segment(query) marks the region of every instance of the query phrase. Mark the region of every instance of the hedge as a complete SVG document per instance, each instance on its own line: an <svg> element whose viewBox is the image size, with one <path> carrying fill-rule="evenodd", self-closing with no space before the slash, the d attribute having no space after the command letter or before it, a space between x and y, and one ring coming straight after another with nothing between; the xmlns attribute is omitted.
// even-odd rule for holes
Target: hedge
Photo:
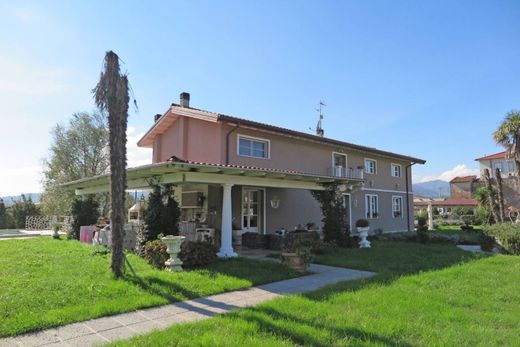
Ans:
<svg viewBox="0 0 520 347"><path fill-rule="evenodd" d="M516 255L520 255L520 224L500 223L501 224L488 225L483 228L483 232L487 235L494 237L497 241L504 249L507 253Z"/></svg>

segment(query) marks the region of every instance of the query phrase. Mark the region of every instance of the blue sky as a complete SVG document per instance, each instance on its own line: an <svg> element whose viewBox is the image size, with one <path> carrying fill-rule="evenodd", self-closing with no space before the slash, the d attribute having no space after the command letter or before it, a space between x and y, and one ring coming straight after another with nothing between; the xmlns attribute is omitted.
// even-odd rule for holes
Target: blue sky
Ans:
<svg viewBox="0 0 520 347"><path fill-rule="evenodd" d="M475 172L474 158L499 151L490 136L508 110L520 107L520 1L297 1L249 2L239 1L1 1L0 6L0 144L2 150L0 165L0 196L38 191L41 168L50 140L49 130L58 122L66 122L73 112L94 110L91 92L99 76L105 50L114 50L124 61L139 107L130 117L129 165L150 162L150 151L136 149L135 142L152 123L153 115L164 111L184 91L190 92L192 106L305 131L314 128L317 118L315 108L320 99L326 102L324 126L326 136L423 158L429 163L414 170L415 181Z"/></svg>

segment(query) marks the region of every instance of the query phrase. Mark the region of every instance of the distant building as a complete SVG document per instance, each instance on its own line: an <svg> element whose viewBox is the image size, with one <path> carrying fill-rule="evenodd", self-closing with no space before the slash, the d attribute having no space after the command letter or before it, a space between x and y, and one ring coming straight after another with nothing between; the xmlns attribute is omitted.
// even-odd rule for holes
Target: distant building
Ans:
<svg viewBox="0 0 520 347"><path fill-rule="evenodd" d="M477 187L479 181L476 175L472 175L470 176L460 176L456 177L450 181L450 199L471 199L474 191Z"/></svg>
<svg viewBox="0 0 520 347"><path fill-rule="evenodd" d="M502 174L502 178L515 176L515 164L513 159L508 158L506 151L501 152L486 156L475 159L475 161L478 161L480 165L480 171L481 177L484 173L485 169L489 169L491 177L495 177L495 172L497 168L499 169Z"/></svg>

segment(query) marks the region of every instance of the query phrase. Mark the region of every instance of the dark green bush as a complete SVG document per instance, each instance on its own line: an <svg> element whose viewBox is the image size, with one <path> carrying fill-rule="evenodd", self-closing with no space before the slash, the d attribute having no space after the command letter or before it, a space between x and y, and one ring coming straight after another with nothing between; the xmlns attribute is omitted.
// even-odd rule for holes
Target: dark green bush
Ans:
<svg viewBox="0 0 520 347"><path fill-rule="evenodd" d="M67 236L68 239L75 239L79 240L80 226L87 226L96 224L99 216L99 204L91 194L85 200L77 198L72 202L71 210L72 222L72 226Z"/></svg>
<svg viewBox="0 0 520 347"><path fill-rule="evenodd" d="M484 233L489 236L494 237L498 243L502 246L507 253L516 255L520 255L520 224L502 223L497 224L484 226Z"/></svg>
<svg viewBox="0 0 520 347"><path fill-rule="evenodd" d="M479 238L479 243L483 251L490 252L492 251L495 243L495 238L484 233L480 233Z"/></svg>
<svg viewBox="0 0 520 347"><path fill-rule="evenodd" d="M155 240L146 242L143 249L144 258L148 263L157 268L162 269L165 267L165 262L169 259L169 255L167 252L167 247L161 240L157 239Z"/></svg>
<svg viewBox="0 0 520 347"><path fill-rule="evenodd" d="M185 241L181 246L181 250L179 254L179 258L183 262L183 266L191 268L198 267L206 266L213 263L217 260L217 256L218 248L214 245L208 242L202 241Z"/></svg>
<svg viewBox="0 0 520 347"><path fill-rule="evenodd" d="M423 244L428 243L430 239L428 233L427 234L428 228L426 224L427 224L427 220L425 216L418 216L417 219L417 225L416 229L417 237L417 241Z"/></svg>

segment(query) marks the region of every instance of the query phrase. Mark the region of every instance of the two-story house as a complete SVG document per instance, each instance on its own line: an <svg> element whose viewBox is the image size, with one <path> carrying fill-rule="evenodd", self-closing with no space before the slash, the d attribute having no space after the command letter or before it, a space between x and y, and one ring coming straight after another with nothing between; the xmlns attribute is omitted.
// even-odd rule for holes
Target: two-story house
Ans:
<svg viewBox="0 0 520 347"><path fill-rule="evenodd" d="M414 164L424 164L425 160L323 137L323 132L314 135L253 121L198 109L190 106L189 94L182 92L179 104L172 104L165 113L156 116L150 129L138 142L139 146L153 149L152 164L128 169L128 189L146 188L149 177L158 177L162 183L176 184L175 194L181 205L183 221L201 221L220 232L221 236L220 256L236 256L231 243L233 229L262 233L273 233L282 228L289 230L309 222L321 225L322 213L318 203L311 194L310 190L322 190L327 183L337 182L343 190L349 227L361 218L369 219L372 230L381 229L386 232L413 230L413 206L411 169ZM78 195L108 190L108 175L75 181L68 186L75 189Z"/></svg>

